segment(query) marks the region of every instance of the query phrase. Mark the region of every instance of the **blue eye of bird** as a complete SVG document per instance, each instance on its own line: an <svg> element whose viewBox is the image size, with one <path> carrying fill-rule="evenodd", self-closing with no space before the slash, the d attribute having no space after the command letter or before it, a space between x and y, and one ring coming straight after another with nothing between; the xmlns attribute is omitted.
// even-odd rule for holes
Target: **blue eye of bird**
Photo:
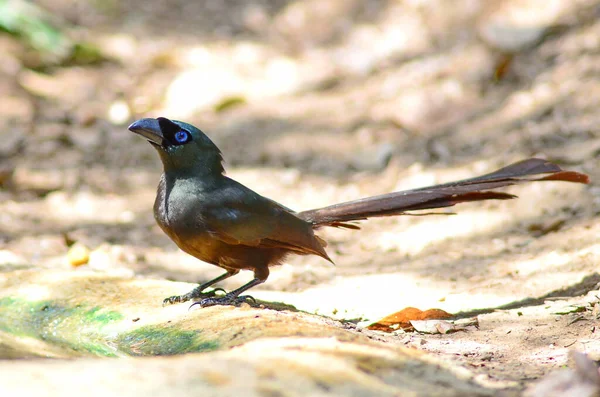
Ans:
<svg viewBox="0 0 600 397"><path fill-rule="evenodd" d="M185 143L188 139L189 137L187 132L182 130L180 130L174 135L175 139L178 143Z"/></svg>

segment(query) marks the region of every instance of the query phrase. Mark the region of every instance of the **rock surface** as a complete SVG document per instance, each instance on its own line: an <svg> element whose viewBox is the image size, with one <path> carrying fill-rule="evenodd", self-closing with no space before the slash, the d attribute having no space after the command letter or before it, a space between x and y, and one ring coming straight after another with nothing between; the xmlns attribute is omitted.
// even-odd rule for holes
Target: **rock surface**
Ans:
<svg viewBox="0 0 600 397"><path fill-rule="evenodd" d="M1 273L0 322L0 352L3 358L31 358L12 362L0 361L0 389L4 395L23 394L36 395L114 395L193 396L205 393L212 395L373 395L482 396L493 395L492 391L474 381L473 374L410 348L398 347L375 341L352 327L345 327L329 319L271 305L262 308L242 307L214 307L188 311L186 304L163 308L156 304L169 288L169 282L118 277L86 271L65 272L21 270ZM120 360L89 358L94 357L134 357ZM34 360L35 357L56 358L60 360ZM61 360L75 357L86 357L75 360Z"/></svg>

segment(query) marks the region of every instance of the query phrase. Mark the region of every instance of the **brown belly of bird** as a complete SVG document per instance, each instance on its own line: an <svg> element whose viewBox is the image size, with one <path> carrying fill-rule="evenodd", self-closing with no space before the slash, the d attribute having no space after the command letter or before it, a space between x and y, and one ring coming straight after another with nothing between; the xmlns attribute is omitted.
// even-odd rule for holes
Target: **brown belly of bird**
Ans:
<svg viewBox="0 0 600 397"><path fill-rule="evenodd" d="M226 269L251 270L268 266L279 265L288 253L286 249L276 248L266 249L262 247L249 246L238 244L231 244L214 238L209 232L197 233L191 236L174 228L167 227L164 223L157 221L160 227L182 251L200 260L220 267Z"/></svg>

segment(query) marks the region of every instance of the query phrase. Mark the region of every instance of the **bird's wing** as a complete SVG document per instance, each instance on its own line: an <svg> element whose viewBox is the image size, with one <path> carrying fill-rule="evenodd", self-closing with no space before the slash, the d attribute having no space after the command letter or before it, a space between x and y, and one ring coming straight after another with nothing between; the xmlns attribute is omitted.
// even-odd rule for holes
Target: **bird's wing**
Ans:
<svg viewBox="0 0 600 397"><path fill-rule="evenodd" d="M322 241L315 236L311 225L298 217L289 209L275 202L256 193L232 180L226 186L210 193L210 199L204 202L202 214L204 226L215 237L229 244L271 248L283 248L302 253L318 255L330 261L323 247Z"/></svg>

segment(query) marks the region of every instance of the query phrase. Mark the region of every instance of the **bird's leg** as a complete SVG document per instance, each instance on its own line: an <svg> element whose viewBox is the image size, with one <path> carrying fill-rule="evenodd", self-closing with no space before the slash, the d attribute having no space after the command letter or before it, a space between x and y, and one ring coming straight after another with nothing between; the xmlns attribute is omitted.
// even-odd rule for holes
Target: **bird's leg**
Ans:
<svg viewBox="0 0 600 397"><path fill-rule="evenodd" d="M203 292L205 289L219 282L235 275L240 271L236 269L229 270L220 276L206 282L193 289L193 290L183 295L177 296L172 296L167 298L163 300L163 306L187 301L205 296L214 296L216 291L219 290L224 291L220 288L216 289L207 293Z"/></svg>
<svg viewBox="0 0 600 397"><path fill-rule="evenodd" d="M208 297L196 302L189 307L191 308L196 305L200 305L201 307L205 307L219 305L232 305L236 306L249 300L253 301L255 302L254 298L248 295L241 296L240 294L245 291L255 286L264 282L266 280L255 278L237 289L232 291L221 297Z"/></svg>
<svg viewBox="0 0 600 397"><path fill-rule="evenodd" d="M190 310L194 305L200 305L201 307L205 307L217 305L230 305L237 306L250 300L256 303L255 299L252 296L240 294L255 286L264 283L267 279L269 274L269 270L267 266L264 267L256 268L254 271L254 279L240 287L232 291L221 297L208 297L196 302L190 306Z"/></svg>

